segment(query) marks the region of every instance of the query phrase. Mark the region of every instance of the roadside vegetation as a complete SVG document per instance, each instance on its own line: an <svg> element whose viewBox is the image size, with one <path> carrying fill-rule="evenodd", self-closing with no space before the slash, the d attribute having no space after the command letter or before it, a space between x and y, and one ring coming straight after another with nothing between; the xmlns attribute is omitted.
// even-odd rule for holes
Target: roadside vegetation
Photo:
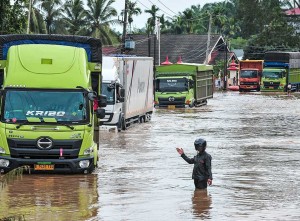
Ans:
<svg viewBox="0 0 300 221"><path fill-rule="evenodd" d="M195 5L185 9L177 14L171 10L172 6L159 0L161 4L154 5L150 8L146 8L138 1L131 0L128 5L128 28L127 33L140 34L155 33L155 21L159 18L161 25L161 33L170 34L207 34L210 25L212 34L219 34L223 36L231 47L231 49L244 49L244 56L250 59L262 59L264 52L269 50L298 51L300 46L299 38L300 20L300 16L294 15L286 15L285 11L294 8L300 8L300 0L268 0L260 1L238 0L230 0L202 5ZM124 12L117 12L114 6L115 0L32 0L32 7L28 7L30 0L2 0L0 4L0 32L3 34L30 33L35 34L59 34L82 35L95 37L101 39L104 46L121 44L121 33L116 31L116 27L122 28L122 24L121 19ZM135 21L142 14L149 16L144 28L138 29L134 26ZM30 8L30 22L28 27L28 13Z"/></svg>

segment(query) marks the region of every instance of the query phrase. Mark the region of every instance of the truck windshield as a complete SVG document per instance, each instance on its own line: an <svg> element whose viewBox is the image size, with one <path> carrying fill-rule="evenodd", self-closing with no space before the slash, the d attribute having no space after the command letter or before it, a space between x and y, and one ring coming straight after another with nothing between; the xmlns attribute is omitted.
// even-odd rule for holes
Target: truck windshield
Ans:
<svg viewBox="0 0 300 221"><path fill-rule="evenodd" d="M257 78L258 76L258 72L253 70L242 70L240 74L240 78Z"/></svg>
<svg viewBox="0 0 300 221"><path fill-rule="evenodd" d="M283 73L281 72L264 71L262 75L262 77L267 78L278 79L283 78Z"/></svg>
<svg viewBox="0 0 300 221"><path fill-rule="evenodd" d="M115 89L109 86L112 84L108 83L103 83L102 92L103 95L106 95L107 99L107 104L114 104L114 99L115 101L114 97Z"/></svg>
<svg viewBox="0 0 300 221"><path fill-rule="evenodd" d="M88 107L88 102L84 95L83 91L56 91L42 90L44 91L36 90L8 90L5 95L3 112L2 121L10 123L18 123L21 121L26 121L30 117L40 118L42 121L44 117L45 118L55 118L57 122L74 122L76 123L88 120L87 119Z"/></svg>
<svg viewBox="0 0 300 221"><path fill-rule="evenodd" d="M181 79L158 79L158 86L157 91L160 92L179 92L188 91L188 86L186 77Z"/></svg>

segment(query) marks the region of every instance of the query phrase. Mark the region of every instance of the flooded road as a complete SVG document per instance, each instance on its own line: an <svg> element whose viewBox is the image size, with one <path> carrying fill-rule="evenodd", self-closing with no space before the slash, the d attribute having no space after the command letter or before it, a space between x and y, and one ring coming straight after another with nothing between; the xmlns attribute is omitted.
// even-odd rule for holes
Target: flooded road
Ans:
<svg viewBox="0 0 300 221"><path fill-rule="evenodd" d="M99 168L91 175L64 176L60 175L24 175L22 179L10 184L0 192L0 218L11 216L20 216L27 220L89 220L93 221L144 220L174 220L178 221L199 220L300 220L300 127L300 96L287 97L283 95L243 94L236 92L217 92L207 105L199 108L170 110L160 109L155 111L151 122L135 126L122 133L100 132L101 140ZM193 145L194 140L199 137L205 138L208 143L207 152L212 155L213 185L206 191L194 191L194 185L191 177L193 166L186 163L176 152L175 147L182 147L190 158L196 154Z"/></svg>

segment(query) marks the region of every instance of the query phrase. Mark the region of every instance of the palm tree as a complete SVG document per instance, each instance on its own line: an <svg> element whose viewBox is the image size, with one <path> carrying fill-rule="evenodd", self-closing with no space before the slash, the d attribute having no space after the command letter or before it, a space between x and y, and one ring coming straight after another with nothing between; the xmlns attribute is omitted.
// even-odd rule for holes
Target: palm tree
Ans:
<svg viewBox="0 0 300 221"><path fill-rule="evenodd" d="M134 15L138 15L142 13L140 8L138 6L137 8L137 3L135 2L129 1L128 4L128 20L130 31L131 34L131 25L133 21L133 17Z"/></svg>
<svg viewBox="0 0 300 221"><path fill-rule="evenodd" d="M89 31L88 35L101 39L103 44L109 44L109 45L113 44L113 39L117 36L112 32L111 28L111 25L117 24L121 24L120 23L115 17L117 16L117 11L111 5L116 1L114 0L88 0L87 3L88 8L87 11L87 18Z"/></svg>
<svg viewBox="0 0 300 221"><path fill-rule="evenodd" d="M48 34L55 32L55 28L56 28L54 24L58 24L60 22L55 22L60 19L62 14L61 1L59 0L43 0L41 4L42 13L46 23L46 27Z"/></svg>
<svg viewBox="0 0 300 221"><path fill-rule="evenodd" d="M41 0L33 0L32 3L30 19L30 31L33 33L43 33L43 34L47 33L46 23L45 22L42 14L41 13L41 9L40 11L41 5Z"/></svg>
<svg viewBox="0 0 300 221"><path fill-rule="evenodd" d="M68 0L64 5L64 11L65 17L64 15L63 19L68 28L68 33L72 35L83 35L85 34L85 30L86 20L87 13L83 6L83 1L81 0Z"/></svg>
<svg viewBox="0 0 300 221"><path fill-rule="evenodd" d="M181 15L183 20L183 23L185 27L187 33L190 34L193 32L193 11L190 9L185 9L187 10L183 11L183 15Z"/></svg>
<svg viewBox="0 0 300 221"><path fill-rule="evenodd" d="M148 25L147 32L153 34L154 32L156 21L157 15L156 15L157 13L160 9L154 5L153 4L150 10L145 10L145 12L150 14L151 16L152 17L148 18L147 23Z"/></svg>

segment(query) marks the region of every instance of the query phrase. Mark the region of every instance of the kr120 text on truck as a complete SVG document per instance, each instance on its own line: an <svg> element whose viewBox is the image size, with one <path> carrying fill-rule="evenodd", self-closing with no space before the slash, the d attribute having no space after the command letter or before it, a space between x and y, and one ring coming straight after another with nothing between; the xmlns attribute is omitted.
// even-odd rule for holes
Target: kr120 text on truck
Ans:
<svg viewBox="0 0 300 221"><path fill-rule="evenodd" d="M32 171L43 172L90 173L97 164L98 156L97 144L94 140L94 116L104 117L105 109L97 108L94 114L93 105L96 98L99 107L105 106L105 97L100 95L102 53L100 40L87 37L52 35L2 35L0 39L0 63L1 94L0 149L0 171L4 173L21 166L30 166Z"/></svg>
<svg viewBox="0 0 300 221"><path fill-rule="evenodd" d="M264 58L264 67L262 75L261 84L261 91L287 91L287 86L290 85L292 91L300 91L300 52L273 52L266 52Z"/></svg>
<svg viewBox="0 0 300 221"><path fill-rule="evenodd" d="M255 90L256 91L260 91L260 81L263 68L263 60L241 60L239 63L239 91L242 92L247 91L251 91Z"/></svg>
<svg viewBox="0 0 300 221"><path fill-rule="evenodd" d="M189 107L200 106L206 104L208 99L213 97L213 66L209 65L199 64L192 64L184 63L182 64L175 64L159 66L156 67L155 78L155 107L166 107L170 108Z"/></svg>
<svg viewBox="0 0 300 221"><path fill-rule="evenodd" d="M102 92L107 98L107 105L105 108L105 118L101 120L102 127L108 126L113 127L117 127L118 131L125 130L126 128L134 123L150 121L153 110L153 58L149 57L121 56L110 57L103 56L103 62L102 73L103 75Z"/></svg>

